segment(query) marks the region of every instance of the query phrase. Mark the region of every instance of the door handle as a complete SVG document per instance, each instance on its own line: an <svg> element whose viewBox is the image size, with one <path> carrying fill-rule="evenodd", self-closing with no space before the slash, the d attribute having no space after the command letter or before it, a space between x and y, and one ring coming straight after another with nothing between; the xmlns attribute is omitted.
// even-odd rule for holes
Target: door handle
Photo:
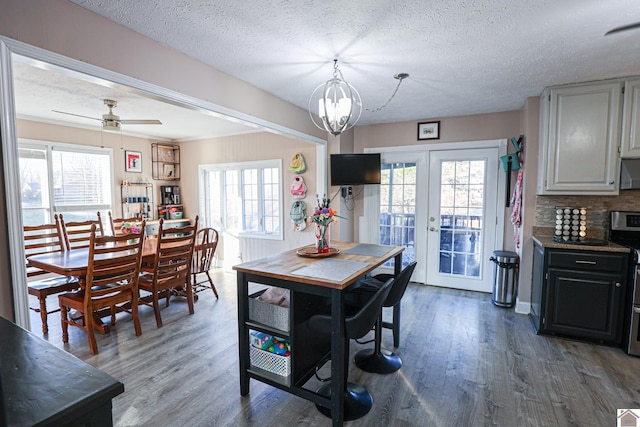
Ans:
<svg viewBox="0 0 640 427"><path fill-rule="evenodd" d="M583 264L596 265L597 263L596 261L580 260L575 260L576 264Z"/></svg>
<svg viewBox="0 0 640 427"><path fill-rule="evenodd" d="M640 314L640 307L634 307L633 309L634 313Z"/></svg>
<svg viewBox="0 0 640 427"><path fill-rule="evenodd" d="M618 289L619 288L621 287L621 283L620 282L616 282L615 285Z"/></svg>
<svg viewBox="0 0 640 427"><path fill-rule="evenodd" d="M430 226L429 231L439 231L434 227L431 227Z"/></svg>

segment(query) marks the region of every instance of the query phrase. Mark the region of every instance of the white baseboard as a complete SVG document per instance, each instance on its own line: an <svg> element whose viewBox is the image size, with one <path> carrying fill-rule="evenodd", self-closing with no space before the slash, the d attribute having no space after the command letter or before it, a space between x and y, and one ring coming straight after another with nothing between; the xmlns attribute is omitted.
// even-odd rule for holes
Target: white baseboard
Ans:
<svg viewBox="0 0 640 427"><path fill-rule="evenodd" d="M529 302L524 302L517 300L516 303L515 308L515 312L519 314L528 314L530 313L531 303Z"/></svg>

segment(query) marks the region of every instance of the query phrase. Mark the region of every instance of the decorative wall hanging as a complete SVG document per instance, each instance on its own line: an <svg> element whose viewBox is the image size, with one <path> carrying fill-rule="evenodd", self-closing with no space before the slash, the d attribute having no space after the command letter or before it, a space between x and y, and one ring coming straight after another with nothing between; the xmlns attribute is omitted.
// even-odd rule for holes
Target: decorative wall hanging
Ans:
<svg viewBox="0 0 640 427"><path fill-rule="evenodd" d="M306 166L304 156L299 152L294 155L290 163L289 170L289 171L297 174L301 174L305 172L306 170Z"/></svg>
<svg viewBox="0 0 640 427"><path fill-rule="evenodd" d="M137 172L141 173L142 169L141 152L135 151L131 151L125 150L125 172Z"/></svg>
<svg viewBox="0 0 640 427"><path fill-rule="evenodd" d="M305 229L307 224L306 225L305 214L306 206L305 202L299 200L293 202L291 207L290 216L293 225L294 231L301 231Z"/></svg>
<svg viewBox="0 0 640 427"><path fill-rule="evenodd" d="M439 127L440 125L440 121L435 121L433 122L426 122L418 123L418 134L417 136L418 140L440 139L440 131Z"/></svg>
<svg viewBox="0 0 640 427"><path fill-rule="evenodd" d="M290 190L292 195L295 199L304 199L306 195L307 188L302 177L303 176L295 176L293 179Z"/></svg>

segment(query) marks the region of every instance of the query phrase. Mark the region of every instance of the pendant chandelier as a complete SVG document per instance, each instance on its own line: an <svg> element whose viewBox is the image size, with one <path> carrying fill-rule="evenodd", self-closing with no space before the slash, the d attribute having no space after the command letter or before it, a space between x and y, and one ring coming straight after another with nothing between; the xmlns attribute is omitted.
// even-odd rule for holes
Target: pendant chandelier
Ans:
<svg viewBox="0 0 640 427"><path fill-rule="evenodd" d="M309 101L309 111L311 119L316 126L336 136L352 127L358 122L363 109L372 112L376 112L387 106L396 94L403 79L410 75L406 73L398 73L393 77L399 80L395 90L387 102L382 106L372 110L363 107L360 95L352 85L345 81L337 63L338 59L334 59L333 77L326 82L318 86L313 92Z"/></svg>

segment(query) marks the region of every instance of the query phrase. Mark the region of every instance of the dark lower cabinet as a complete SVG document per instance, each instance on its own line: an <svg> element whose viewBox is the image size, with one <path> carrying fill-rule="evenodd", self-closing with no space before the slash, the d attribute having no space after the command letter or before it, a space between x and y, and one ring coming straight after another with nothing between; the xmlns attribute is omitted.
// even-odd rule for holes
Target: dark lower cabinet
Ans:
<svg viewBox="0 0 640 427"><path fill-rule="evenodd" d="M560 249L546 249L536 244L534 249L531 318L537 333L557 335L614 345L621 345L629 257L628 253L618 252L583 251L572 251Z"/></svg>
<svg viewBox="0 0 640 427"><path fill-rule="evenodd" d="M0 317L0 398L0 426L108 427L113 425L112 418L112 399L124 392L124 385L109 375L8 321Z"/></svg>

